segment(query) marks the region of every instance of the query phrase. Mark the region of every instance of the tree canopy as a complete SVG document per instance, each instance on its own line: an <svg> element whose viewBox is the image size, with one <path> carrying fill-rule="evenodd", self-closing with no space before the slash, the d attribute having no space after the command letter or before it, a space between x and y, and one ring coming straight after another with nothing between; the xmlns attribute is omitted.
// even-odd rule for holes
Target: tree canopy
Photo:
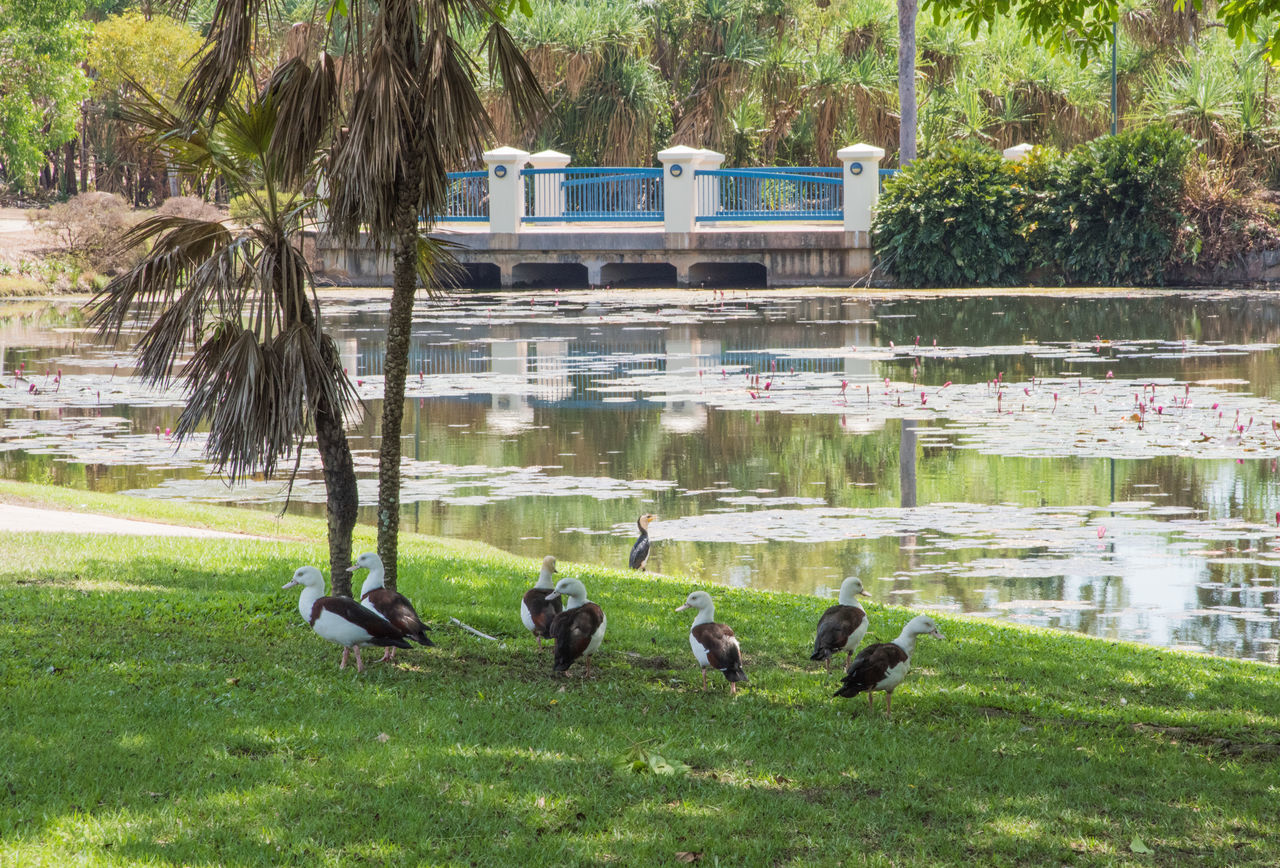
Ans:
<svg viewBox="0 0 1280 868"><path fill-rule="evenodd" d="M0 3L0 80L0 169L4 178L19 188L29 187L47 161L46 155L75 137L80 104L88 92L88 81L81 68L88 28L81 20L84 10L83 0L27 0L22 3Z"/></svg>

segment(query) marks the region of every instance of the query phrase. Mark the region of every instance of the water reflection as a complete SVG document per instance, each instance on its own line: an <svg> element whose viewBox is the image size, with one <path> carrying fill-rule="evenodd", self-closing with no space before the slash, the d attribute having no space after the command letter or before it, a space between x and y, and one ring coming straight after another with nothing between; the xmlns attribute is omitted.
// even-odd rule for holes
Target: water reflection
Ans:
<svg viewBox="0 0 1280 868"><path fill-rule="evenodd" d="M1274 661L1280 646L1277 531L1280 386L1276 379L1280 306L1268 296L1220 293L1134 296L852 299L833 295L578 294L455 297L420 307L411 350L404 495L406 527L428 533L481 538L522 554L622 565L640 511L658 512L652 568L727 584L829 594L845 575L859 574L879 600ZM180 395L145 394L127 376L127 348L95 346L71 306L25 304L0 311L6 425L0 431L0 471L10 477L152 496L278 506L282 486L257 480L233 492L211 477L196 446L177 452L163 434L176 420ZM351 431L364 502L373 503L386 303L332 297L324 312L371 410ZM300 509L321 511L319 462L308 455L293 499ZM55 392L41 378L60 367L66 379Z"/></svg>

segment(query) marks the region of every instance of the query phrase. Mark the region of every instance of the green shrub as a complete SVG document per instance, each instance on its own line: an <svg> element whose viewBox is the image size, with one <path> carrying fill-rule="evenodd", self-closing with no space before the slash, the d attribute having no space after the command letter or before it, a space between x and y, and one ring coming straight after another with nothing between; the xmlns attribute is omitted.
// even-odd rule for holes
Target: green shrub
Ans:
<svg viewBox="0 0 1280 868"><path fill-rule="evenodd" d="M1013 184L1013 170L995 151L972 145L950 145L916 161L887 181L872 227L872 246L878 259L905 286L1008 285L1018 280L1026 263L1026 245L1019 228L1020 192Z"/></svg>
<svg viewBox="0 0 1280 868"><path fill-rule="evenodd" d="M1184 134L1162 125L1151 125L1096 139L1078 146L1060 161L1047 160L1023 173L1022 182L1028 196L1023 217L1032 263L1053 271L1068 283L1101 285L1161 284L1173 259L1182 216L1179 211L1188 156L1193 142Z"/></svg>

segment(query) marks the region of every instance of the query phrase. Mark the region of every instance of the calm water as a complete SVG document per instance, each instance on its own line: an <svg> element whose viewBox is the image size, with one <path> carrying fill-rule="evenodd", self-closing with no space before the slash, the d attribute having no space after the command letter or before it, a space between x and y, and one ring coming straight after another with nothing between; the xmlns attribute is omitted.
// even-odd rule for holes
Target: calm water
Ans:
<svg viewBox="0 0 1280 868"><path fill-rule="evenodd" d="M420 305L412 350L404 476L405 527L427 533L480 538L521 554L623 565L641 512L657 512L651 568L720 583L828 595L846 575L859 574L876 599L1274 662L1280 644L1280 489L1280 299L1258 294L1223 293L967 298L637 292L470 296ZM177 420L180 394L148 392L130 378L128 348L95 345L73 306L24 303L0 308L3 373L0 471L10 477L146 496L279 507L282 485L259 481L231 491L211 475L195 443L178 450L162 433ZM374 501L386 296L359 303L340 296L327 299L325 315L370 411L352 430L364 503ZM320 512L319 462L309 454L292 498L299 509Z"/></svg>

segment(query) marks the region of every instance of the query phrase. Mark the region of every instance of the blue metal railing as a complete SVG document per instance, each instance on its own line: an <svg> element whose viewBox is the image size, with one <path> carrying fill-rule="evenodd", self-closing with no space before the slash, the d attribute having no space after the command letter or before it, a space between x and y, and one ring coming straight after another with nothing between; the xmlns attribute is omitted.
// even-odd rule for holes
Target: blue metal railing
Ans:
<svg viewBox="0 0 1280 868"><path fill-rule="evenodd" d="M731 171L754 173L771 173L801 175L840 177L842 169L838 167L802 167L780 166L778 167L746 167L730 170Z"/></svg>
<svg viewBox="0 0 1280 868"><path fill-rule="evenodd" d="M883 193L885 181L901 170L894 168L881 168L878 170L879 174L879 189L881 193Z"/></svg>
<svg viewBox="0 0 1280 868"><path fill-rule="evenodd" d="M528 180L525 190L526 222L603 221L662 221L664 217L662 171L657 168L616 167L598 168L567 167L563 168L525 169L521 172Z"/></svg>
<svg viewBox="0 0 1280 868"><path fill-rule="evenodd" d="M484 222L489 220L489 187L487 171L447 172L449 183L444 214L439 219L443 221L458 222Z"/></svg>
<svg viewBox="0 0 1280 868"><path fill-rule="evenodd" d="M843 184L839 168L805 168L789 167L781 171L775 169L695 170L695 191L698 221L733 220L843 220Z"/></svg>

